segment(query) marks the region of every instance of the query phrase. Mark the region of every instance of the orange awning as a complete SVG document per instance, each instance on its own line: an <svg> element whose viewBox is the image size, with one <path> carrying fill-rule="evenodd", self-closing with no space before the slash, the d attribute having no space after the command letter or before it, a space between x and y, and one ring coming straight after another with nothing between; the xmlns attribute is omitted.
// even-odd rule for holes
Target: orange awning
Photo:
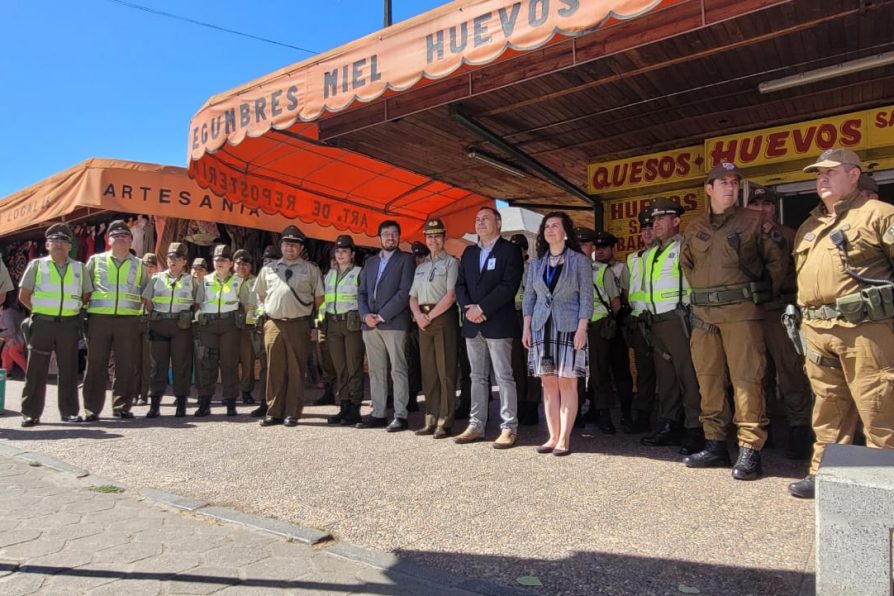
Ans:
<svg viewBox="0 0 894 596"><path fill-rule="evenodd" d="M681 0L459 0L210 99L190 122L189 174L204 188L269 213L278 213L356 233L375 235L378 224L388 218L401 222L405 236L415 236L427 216L445 217L449 233L456 236L471 230L474 211L489 198L344 148L327 145L319 140L317 120L366 102L547 45L567 37L580 36L619 20L632 18ZM437 140L432 140L432 150L437 152Z"/></svg>
<svg viewBox="0 0 894 596"><path fill-rule="evenodd" d="M7 236L45 227L54 221L75 221L103 211L139 214L218 223L265 230L278 233L293 221L281 214L269 214L218 196L198 186L181 167L107 159L93 158L0 200L0 236ZM334 227L312 223L301 225L308 237L332 241L338 233ZM377 238L358 234L354 240L362 246L378 246Z"/></svg>

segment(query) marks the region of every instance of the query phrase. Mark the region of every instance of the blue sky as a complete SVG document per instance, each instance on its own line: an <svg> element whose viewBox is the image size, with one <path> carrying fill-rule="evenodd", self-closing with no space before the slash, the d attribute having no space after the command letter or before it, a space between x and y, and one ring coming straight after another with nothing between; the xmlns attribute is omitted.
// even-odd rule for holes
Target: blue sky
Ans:
<svg viewBox="0 0 894 596"><path fill-rule="evenodd" d="M307 53L250 39L151 14L105 0L0 0L5 29L0 38L0 108L5 132L0 148L0 198L93 156L186 166L188 120L209 97L311 56ZM139 5L320 52L325 51L382 28L383 0L266 0L262 2L223 0L126 0ZM396 23L447 2L443 0L393 0L393 18Z"/></svg>

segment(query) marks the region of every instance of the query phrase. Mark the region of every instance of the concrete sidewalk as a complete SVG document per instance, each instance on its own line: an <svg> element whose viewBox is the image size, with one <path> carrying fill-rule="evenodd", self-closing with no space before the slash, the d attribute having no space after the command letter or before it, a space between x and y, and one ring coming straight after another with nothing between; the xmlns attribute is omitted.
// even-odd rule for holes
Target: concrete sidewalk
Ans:
<svg viewBox="0 0 894 596"><path fill-rule="evenodd" d="M52 387L41 426L19 429L18 400L22 384L12 381L7 385L7 414L0 418L0 439L19 450L44 453L105 478L120 480L136 491L152 488L330 533L338 545L350 545L395 556L398 563L486 581L539 594L681 594L697 589L702 594L809 594L813 591L814 504L788 497L786 483L803 476L807 463L786 461L780 449L767 449L764 462L767 477L755 482L734 482L728 469L696 470L685 468L675 448L642 448L638 435L602 435L591 427L574 431L570 458L537 455L532 447L545 440L546 428L521 428L519 447L501 452L484 443L463 446L404 433L327 426L324 419L334 407L308 407L297 428L261 428L246 414L252 407L240 406L241 416L227 419L216 403L211 417L175 419L170 397L165 399L161 419L145 420L145 408L134 408L139 418L131 421L105 419L90 425L59 424ZM494 402L488 434L493 440L499 416ZM411 429L421 427L421 414L410 416ZM538 581L543 587L522 587Z"/></svg>

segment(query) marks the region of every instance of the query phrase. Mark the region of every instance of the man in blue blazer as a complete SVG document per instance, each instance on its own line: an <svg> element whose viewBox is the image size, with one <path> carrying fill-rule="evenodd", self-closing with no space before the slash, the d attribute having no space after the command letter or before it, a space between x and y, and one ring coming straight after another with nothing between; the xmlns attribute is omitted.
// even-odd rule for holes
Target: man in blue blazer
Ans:
<svg viewBox="0 0 894 596"><path fill-rule="evenodd" d="M457 302L462 310L462 334L466 341L472 380L471 409L469 427L455 439L458 445L483 440L488 416L488 400L490 392L489 375L491 362L500 389L501 417L501 435L493 444L494 448L503 449L511 447L516 441L518 423L517 412L517 391L511 364L512 341L522 333L515 310L515 295L521 283L524 267L521 249L501 237L501 216L496 209L485 205L476 214L476 230L480 241L463 252L456 287Z"/></svg>
<svg viewBox="0 0 894 596"><path fill-rule="evenodd" d="M399 250L401 228L396 221L386 220L379 225L378 232L382 250L365 262L361 271L359 285L359 313L362 320L363 338L368 359L372 413L357 424L357 428L385 427L389 433L408 429L407 408L409 398L408 375L405 347L405 339L410 326L409 294L415 270L414 256ZM390 360L394 395L394 420L388 425L387 418L387 372Z"/></svg>

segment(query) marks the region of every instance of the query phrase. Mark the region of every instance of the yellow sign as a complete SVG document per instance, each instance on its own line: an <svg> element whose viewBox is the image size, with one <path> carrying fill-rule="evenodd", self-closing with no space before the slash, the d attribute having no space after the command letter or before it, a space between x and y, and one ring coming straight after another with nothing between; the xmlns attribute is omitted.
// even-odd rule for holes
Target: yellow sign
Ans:
<svg viewBox="0 0 894 596"><path fill-rule="evenodd" d="M732 162L743 168L795 161L807 161L832 148L847 148L858 151L894 145L894 105L881 108L744 133L735 135L706 139L704 150L706 171L715 164L723 162Z"/></svg>
<svg viewBox="0 0 894 596"><path fill-rule="evenodd" d="M640 156L604 163L590 163L588 167L589 193L594 194L603 194L624 190L649 187L671 183L698 179L703 177L703 166L704 158L702 145Z"/></svg>
<svg viewBox="0 0 894 596"><path fill-rule="evenodd" d="M606 230L618 238L618 243L615 248L617 257L621 258L628 253L644 247L640 234L638 217L640 212L649 208L653 200L659 197L669 198L684 207L685 211L683 215L684 226L687 221L705 212L707 203L703 187L694 188L631 198L609 200L605 202L605 212Z"/></svg>

